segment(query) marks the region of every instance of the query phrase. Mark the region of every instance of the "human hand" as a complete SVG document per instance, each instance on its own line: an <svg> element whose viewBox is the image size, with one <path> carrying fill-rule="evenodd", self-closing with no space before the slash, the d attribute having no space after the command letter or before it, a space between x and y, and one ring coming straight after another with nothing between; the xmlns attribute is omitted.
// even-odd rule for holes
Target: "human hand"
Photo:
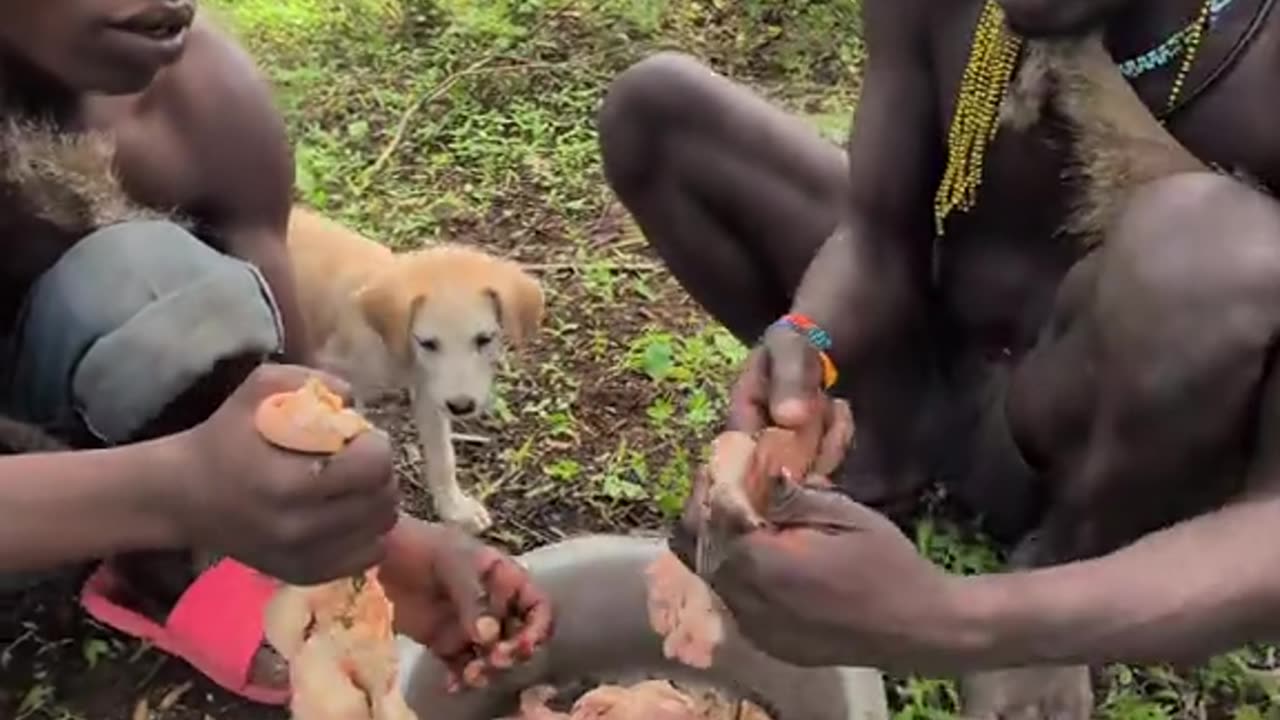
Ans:
<svg viewBox="0 0 1280 720"><path fill-rule="evenodd" d="M207 421L174 439L189 473L174 481L171 512L187 545L228 555L260 571L291 584L315 584L359 573L382 559L382 538L395 525L398 515L398 497L389 442L381 432L364 432L332 456L294 452L271 445L254 424L260 403L270 395L299 389L309 377L320 375L326 387L343 397L349 392L345 383L307 368L269 364L256 369Z"/></svg>
<svg viewBox="0 0 1280 720"><path fill-rule="evenodd" d="M801 479L808 484L831 485L827 477L842 461L853 439L854 425L849 405L842 399L829 401L823 417L813 416L807 425L794 429L770 427L753 434L732 430L724 432L713 441L708 462L699 468L690 493L670 543L672 551L695 572L707 572L694 558L700 541L704 541L705 559L714 564L721 551L725 534L734 535L768 524L763 516L771 494L781 481Z"/></svg>
<svg viewBox="0 0 1280 720"><path fill-rule="evenodd" d="M836 492L787 481L774 494L766 514L771 527L742 535L728 544L725 557L709 583L732 614L739 628L759 649L783 661L803 666L866 665L913 668L950 649L959 627L951 618L956 581L920 556L910 541L888 519Z"/></svg>
<svg viewBox="0 0 1280 720"><path fill-rule="evenodd" d="M771 426L795 430L815 425L831 413L832 401L823 388L823 369L820 353L803 335L786 327L774 325L766 331L759 345L751 351L730 393L727 429L754 433Z"/></svg>
<svg viewBox="0 0 1280 720"><path fill-rule="evenodd" d="M451 686L484 687L492 675L530 658L554 630L549 598L533 585L526 571L510 557L455 527L403 517L387 539L386 551L379 576L394 607L397 630L426 646L449 667Z"/></svg>

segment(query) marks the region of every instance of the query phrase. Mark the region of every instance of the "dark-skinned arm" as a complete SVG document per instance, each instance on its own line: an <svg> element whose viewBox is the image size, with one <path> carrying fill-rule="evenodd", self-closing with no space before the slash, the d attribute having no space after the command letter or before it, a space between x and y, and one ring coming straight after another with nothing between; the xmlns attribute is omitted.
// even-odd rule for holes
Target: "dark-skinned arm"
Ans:
<svg viewBox="0 0 1280 720"><path fill-rule="evenodd" d="M1262 398L1255 464L1249 476L1250 494L1236 503L1146 536L1126 548L1097 559L1035 571L986 576L960 581L954 626L980 628L973 651L984 664L1037 663L1195 661L1252 642L1280 638L1280 546L1274 539L1280 521L1280 378L1273 367Z"/></svg>
<svg viewBox="0 0 1280 720"><path fill-rule="evenodd" d="M113 449L6 456L0 458L0 507L5 511L0 526L0 574L44 570L92 558L108 557L133 550L177 548L182 540L173 523L167 496L174 486L173 478L191 469L182 462L186 452L179 447L182 435Z"/></svg>
<svg viewBox="0 0 1280 720"><path fill-rule="evenodd" d="M931 199L941 168L935 84L929 65L924 6L917 0L870 0L863 5L868 57L864 83L848 146L850 191L840 224L815 257L798 288L791 310L810 316L833 336L832 358L843 371L857 362L871 343L904 327L904 319L912 313L910 289L927 279L932 238Z"/></svg>
<svg viewBox="0 0 1280 720"><path fill-rule="evenodd" d="M287 235L295 172L294 159L283 118L275 105L271 90L249 57L233 43L206 26L201 30L208 36L201 51L209 55L208 61L224 68L220 73L206 73L201 104L208 106L198 115L200 141L194 150L199 166L206 169L207 187L201 209L221 250L254 264L261 271L280 310L285 330L285 363L309 364L311 352L287 246Z"/></svg>
<svg viewBox="0 0 1280 720"><path fill-rule="evenodd" d="M1031 664L1062 664L1120 662L1143 663L1199 660L1250 642L1271 640L1280 635L1280 547L1274 541L1275 529L1280 523L1280 497L1234 505L1146 537L1121 551L1093 560L1039 570L965 579L956 597L952 627L973 629L963 634L972 645L951 648L947 664L952 670Z"/></svg>

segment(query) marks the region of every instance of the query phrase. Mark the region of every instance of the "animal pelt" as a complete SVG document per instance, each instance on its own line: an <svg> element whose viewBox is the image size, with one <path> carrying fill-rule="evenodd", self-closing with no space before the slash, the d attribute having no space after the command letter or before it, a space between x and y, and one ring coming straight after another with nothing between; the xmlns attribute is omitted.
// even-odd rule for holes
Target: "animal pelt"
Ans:
<svg viewBox="0 0 1280 720"><path fill-rule="evenodd" d="M1197 158L1160 123L1123 76L1098 34L1082 38L1028 41L1023 62L1001 109L1001 124L1022 131L1045 118L1050 107L1066 122L1070 156L1065 168L1066 182L1075 189L1067 219L1061 229L1090 246L1097 245L1134 190L1153 180L1185 172L1209 172L1212 168Z"/></svg>
<svg viewBox="0 0 1280 720"><path fill-rule="evenodd" d="M175 212L154 210L133 201L122 186L115 165L115 145L109 137L95 132L67 133L47 123L12 119L0 124L0 196L17 205L23 213L50 224L68 235L82 236L102 227L129 220L162 219L188 224Z"/></svg>

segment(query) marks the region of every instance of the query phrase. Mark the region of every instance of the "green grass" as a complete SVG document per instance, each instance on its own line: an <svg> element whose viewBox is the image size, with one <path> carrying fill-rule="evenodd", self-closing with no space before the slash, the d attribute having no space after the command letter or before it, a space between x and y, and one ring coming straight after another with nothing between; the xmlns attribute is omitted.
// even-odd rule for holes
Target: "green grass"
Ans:
<svg viewBox="0 0 1280 720"><path fill-rule="evenodd" d="M453 237L485 244L542 266L552 310L539 350L502 380L499 419L515 429L502 437L500 470L471 479L482 495L498 498L515 493L523 504L575 503L600 522L624 519L637 508L657 506L671 518L687 493L690 472L724 408L725 387L746 350L688 303L619 214L602 179L593 120L609 78L650 51L668 46L689 50L809 118L833 141L843 136L857 91L862 53L857 4L848 0L599 0L584 3L571 0L211 0L211 12L243 39L276 86L295 143L299 198L395 247L412 247ZM1111 668L1099 693L1099 716L1113 720L1275 716L1277 686L1257 668L1274 666L1273 650L1259 647L1228 655L1196 670ZM923 553L956 572L976 573L999 567L999 558L980 537L939 517L921 523L915 538ZM897 720L950 718L958 705L954 683L943 679L907 678L895 682L892 695ZM57 718L44 685L36 681L25 715ZM493 536L515 548L532 542L520 527L516 519ZM104 663L124 649L98 644L84 650L89 665Z"/></svg>

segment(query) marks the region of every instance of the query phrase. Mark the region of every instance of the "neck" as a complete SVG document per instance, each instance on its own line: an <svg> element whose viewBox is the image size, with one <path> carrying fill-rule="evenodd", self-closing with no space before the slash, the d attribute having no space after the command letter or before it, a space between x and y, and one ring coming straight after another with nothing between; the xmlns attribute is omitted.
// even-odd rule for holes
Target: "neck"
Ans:
<svg viewBox="0 0 1280 720"><path fill-rule="evenodd" d="M61 125L73 117L80 101L77 93L38 68L0 48L0 118L15 119L36 119L48 121Z"/></svg>
<svg viewBox="0 0 1280 720"><path fill-rule="evenodd" d="M1204 4L1204 0L1134 0L1117 11L1107 20L1105 38L1108 48L1117 60L1128 58L1149 51L1183 28L1195 18Z"/></svg>

